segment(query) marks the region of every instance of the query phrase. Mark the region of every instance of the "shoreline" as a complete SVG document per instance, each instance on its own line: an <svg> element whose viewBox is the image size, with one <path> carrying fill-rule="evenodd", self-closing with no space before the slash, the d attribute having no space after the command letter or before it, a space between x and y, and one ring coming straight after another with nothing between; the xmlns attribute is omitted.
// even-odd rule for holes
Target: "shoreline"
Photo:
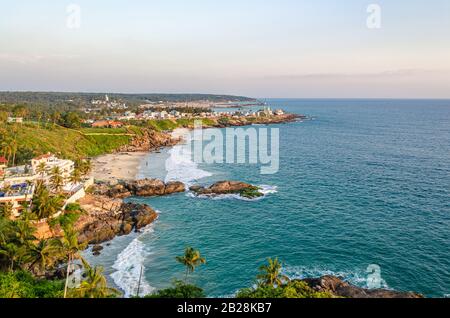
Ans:
<svg viewBox="0 0 450 318"><path fill-rule="evenodd" d="M147 155L165 147L172 147L182 142L186 132L192 131L192 127L179 127L167 133L160 133L154 141L154 144L143 147L137 147L136 151L131 147L126 146L117 152L103 155L93 158L92 163L92 169L90 176L94 177L94 180L106 183L115 184L120 180L127 181L132 181L137 179L141 168L142 161ZM251 126L257 124L269 125L293 122L298 118L302 118L302 115L287 114L282 116L273 118L262 118L254 122L250 122L232 121L226 125L208 126L204 126L204 129ZM138 138L131 143L136 142L141 145L141 140ZM148 135L143 141L148 144Z"/></svg>

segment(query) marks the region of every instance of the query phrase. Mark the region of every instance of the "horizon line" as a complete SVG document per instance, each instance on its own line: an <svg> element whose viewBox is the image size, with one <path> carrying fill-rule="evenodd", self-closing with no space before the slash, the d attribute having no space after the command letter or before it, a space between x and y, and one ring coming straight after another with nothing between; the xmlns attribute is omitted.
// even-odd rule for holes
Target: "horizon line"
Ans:
<svg viewBox="0 0 450 318"><path fill-rule="evenodd" d="M223 96L238 97L251 98L257 100L271 100L275 99L294 100L450 100L450 97L416 97L413 98L409 97L258 97L229 93L211 93L179 92L175 93L171 92L133 92L93 91L68 91L60 90L62 91L30 90L0 90L0 93L45 93L49 94L54 93L77 94L106 94L129 95L200 95Z"/></svg>

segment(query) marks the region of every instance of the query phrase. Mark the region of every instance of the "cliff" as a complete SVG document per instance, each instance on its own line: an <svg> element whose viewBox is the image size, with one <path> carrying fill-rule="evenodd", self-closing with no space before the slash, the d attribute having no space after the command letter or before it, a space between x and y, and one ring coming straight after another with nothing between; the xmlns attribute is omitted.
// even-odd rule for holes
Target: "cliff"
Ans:
<svg viewBox="0 0 450 318"><path fill-rule="evenodd" d="M116 152L148 152L157 150L163 147L173 146L180 141L177 139L173 139L170 134L159 132L149 129L143 129L141 134L135 136L129 143L118 148Z"/></svg>

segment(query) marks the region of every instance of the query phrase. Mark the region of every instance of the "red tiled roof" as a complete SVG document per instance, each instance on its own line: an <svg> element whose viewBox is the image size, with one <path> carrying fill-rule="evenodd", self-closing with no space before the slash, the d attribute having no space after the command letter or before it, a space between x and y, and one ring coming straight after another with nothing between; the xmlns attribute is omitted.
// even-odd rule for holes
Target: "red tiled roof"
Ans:
<svg viewBox="0 0 450 318"><path fill-rule="evenodd" d="M50 153L46 154L45 154L37 157L32 160L38 160L50 158L52 156L54 156Z"/></svg>
<svg viewBox="0 0 450 318"><path fill-rule="evenodd" d="M0 157L0 163L6 163L4 164L8 163L7 159L3 157Z"/></svg>
<svg viewBox="0 0 450 318"><path fill-rule="evenodd" d="M98 121L93 123L92 126L93 127L98 127L115 126L120 126L124 125L120 122L114 121L102 120L104 121Z"/></svg>

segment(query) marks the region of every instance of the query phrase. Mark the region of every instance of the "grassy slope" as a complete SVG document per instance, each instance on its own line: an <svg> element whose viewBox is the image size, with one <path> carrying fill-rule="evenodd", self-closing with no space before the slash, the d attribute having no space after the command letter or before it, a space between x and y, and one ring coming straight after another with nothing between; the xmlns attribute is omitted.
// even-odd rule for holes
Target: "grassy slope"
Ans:
<svg viewBox="0 0 450 318"><path fill-rule="evenodd" d="M37 155L49 152L60 155L65 158L75 159L81 157L89 157L111 152L123 145L129 143L132 138L131 136L111 135L94 135L96 136L84 135L77 131L57 126L48 125L44 128L35 124L27 123L22 125L16 125L16 130L19 153L19 161L32 154ZM7 128L12 135L11 127Z"/></svg>

